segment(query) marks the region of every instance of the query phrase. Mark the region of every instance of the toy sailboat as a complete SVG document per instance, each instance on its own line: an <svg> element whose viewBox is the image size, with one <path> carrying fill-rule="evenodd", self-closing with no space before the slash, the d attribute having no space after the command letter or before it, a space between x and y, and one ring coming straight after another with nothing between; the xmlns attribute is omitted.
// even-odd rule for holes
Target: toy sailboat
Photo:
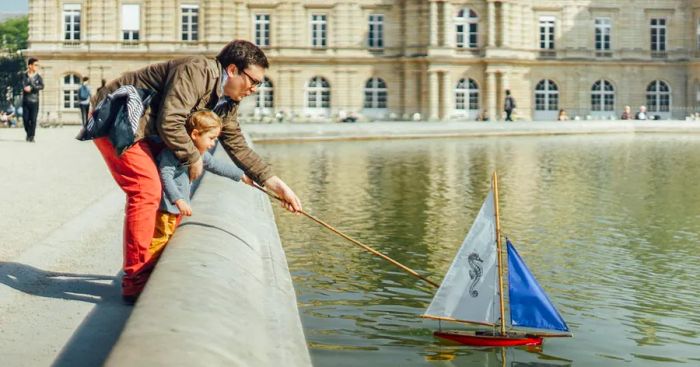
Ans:
<svg viewBox="0 0 700 367"><path fill-rule="evenodd" d="M506 237L508 277L508 306L510 313L508 325L506 321L503 279L505 271L502 256L501 230L499 217L497 175L494 171L491 189L461 247L426 312L422 317L433 319L480 325L488 327L477 331L435 331L434 336L464 344L478 346L498 346L541 345L544 337L572 337L567 325L527 267L510 241Z"/></svg>

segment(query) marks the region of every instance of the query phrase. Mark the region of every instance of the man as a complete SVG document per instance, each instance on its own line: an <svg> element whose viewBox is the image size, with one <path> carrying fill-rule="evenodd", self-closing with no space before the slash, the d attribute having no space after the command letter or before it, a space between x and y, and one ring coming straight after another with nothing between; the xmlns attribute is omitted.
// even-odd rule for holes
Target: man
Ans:
<svg viewBox="0 0 700 367"><path fill-rule="evenodd" d="M623 112L621 116L621 120L629 120L632 118L631 107L629 106L624 106L624 108Z"/></svg>
<svg viewBox="0 0 700 367"><path fill-rule="evenodd" d="M82 77L82 83L78 91L79 104L81 115L81 120L82 126L87 126L87 120L88 112L90 105L90 98L92 94L88 85L89 77Z"/></svg>
<svg viewBox="0 0 700 367"><path fill-rule="evenodd" d="M636 113L635 118L637 120L647 120L648 118L646 111L647 110L646 106L642 105L639 109L639 112Z"/></svg>
<svg viewBox="0 0 700 367"><path fill-rule="evenodd" d="M44 89L43 79L38 73L39 64L37 58L29 58L27 72L22 74L23 96L22 100L23 116L23 122L26 135L26 141L31 142L35 142L35 134L39 105L39 91Z"/></svg>
<svg viewBox="0 0 700 367"><path fill-rule="evenodd" d="M504 111L506 112L506 116L505 121L513 121L511 117L512 111L516 108L516 104L514 99L511 95L511 94L510 90L505 90L506 95L504 103Z"/></svg>
<svg viewBox="0 0 700 367"><path fill-rule="evenodd" d="M153 265L149 251L162 191L157 167L154 161L158 148L147 136L159 135L165 144L184 165L188 166L189 176L192 181L203 173L203 159L185 129L185 119L194 111L206 109L212 110L222 118L223 124L220 139L223 148L239 167L245 171L246 175L274 192L284 200L283 206L294 213L302 210L301 202L294 192L280 179L272 174L269 166L246 144L237 119L238 103L245 97L255 92L262 83L268 62L262 50L250 42L237 40L226 45L215 59L202 56L186 57L148 66L140 70L124 74L101 89L92 99L93 106L122 85L129 85L154 91L155 95L140 121L134 144L118 156L108 138L97 138L95 142L114 178L127 195L127 204L125 212L124 251L124 276L122 280L122 296L128 302L134 301L143 288Z"/></svg>
<svg viewBox="0 0 700 367"><path fill-rule="evenodd" d="M101 83L100 87L97 88L96 92L99 93L106 85L106 79L101 79Z"/></svg>

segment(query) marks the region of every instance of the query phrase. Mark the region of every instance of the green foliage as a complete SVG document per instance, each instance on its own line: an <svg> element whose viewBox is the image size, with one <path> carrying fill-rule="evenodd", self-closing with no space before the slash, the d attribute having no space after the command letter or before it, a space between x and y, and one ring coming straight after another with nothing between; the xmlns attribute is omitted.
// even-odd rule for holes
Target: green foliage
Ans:
<svg viewBox="0 0 700 367"><path fill-rule="evenodd" d="M23 17L11 18L1 23L0 24L0 48L4 51L10 53L14 53L18 50L27 49L28 33L28 16L21 16Z"/></svg>
<svg viewBox="0 0 700 367"><path fill-rule="evenodd" d="M25 69L25 62L23 57L15 54L6 56L0 56L0 107L5 108L9 99L15 104L17 104L16 98L21 94L21 74Z"/></svg>
<svg viewBox="0 0 700 367"><path fill-rule="evenodd" d="M10 99L13 103L21 93L21 74L25 69L25 59L16 52L27 48L28 32L28 16L12 18L0 23L0 107L5 108Z"/></svg>

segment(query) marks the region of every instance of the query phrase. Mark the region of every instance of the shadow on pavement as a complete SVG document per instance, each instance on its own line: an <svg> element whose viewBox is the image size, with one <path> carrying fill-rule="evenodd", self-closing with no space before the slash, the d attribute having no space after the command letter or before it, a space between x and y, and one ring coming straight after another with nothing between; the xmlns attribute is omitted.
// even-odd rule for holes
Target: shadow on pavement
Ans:
<svg viewBox="0 0 700 367"><path fill-rule="evenodd" d="M19 263L0 261L0 283L25 293L38 296L93 303L95 305L65 345L52 365L56 367L71 366L98 366L103 365L113 347L116 343L132 311L132 307L124 304L121 299L120 274L114 276L81 274L47 271Z"/></svg>
<svg viewBox="0 0 700 367"><path fill-rule="evenodd" d="M117 300L120 293L119 288L115 283L117 276L78 274L48 271L42 270L28 265L11 262L0 262L0 283L25 293L43 297L57 298L95 303L111 300Z"/></svg>

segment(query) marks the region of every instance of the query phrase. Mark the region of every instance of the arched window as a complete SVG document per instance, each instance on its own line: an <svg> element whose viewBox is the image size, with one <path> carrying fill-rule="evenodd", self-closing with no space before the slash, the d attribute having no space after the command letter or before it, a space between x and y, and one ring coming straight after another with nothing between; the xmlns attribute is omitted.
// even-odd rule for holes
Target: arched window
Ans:
<svg viewBox="0 0 700 367"><path fill-rule="evenodd" d="M78 94L78 90L81 84L80 80L81 80L80 76L76 74L68 74L63 77L62 91L63 89L63 107L67 109L72 108L79 108Z"/></svg>
<svg viewBox="0 0 700 367"><path fill-rule="evenodd" d="M477 83L471 78L469 79L460 79L455 89L455 109L460 111L469 110L477 111L480 109L479 104L479 89Z"/></svg>
<svg viewBox="0 0 700 367"><path fill-rule="evenodd" d="M380 78L370 78L366 83L364 91L365 98L364 99L364 108L387 109L387 89L386 84L384 80Z"/></svg>
<svg viewBox="0 0 700 367"><path fill-rule="evenodd" d="M646 93L646 96L648 111L653 112L669 112L671 103L671 92L668 84L660 80L655 80L648 85Z"/></svg>
<svg viewBox="0 0 700 367"><path fill-rule="evenodd" d="M558 104L559 94L557 85L551 80L542 80L536 85L535 92L535 111L558 111Z"/></svg>
<svg viewBox="0 0 700 367"><path fill-rule="evenodd" d="M609 81L605 80L597 80L593 85L591 91L591 110L595 112L598 111L614 111L615 99L615 91L613 85Z"/></svg>
<svg viewBox="0 0 700 367"><path fill-rule="evenodd" d="M270 80L265 76L261 85L257 89L256 107L259 108L269 109L273 108L274 94L273 90L273 86Z"/></svg>
<svg viewBox="0 0 700 367"><path fill-rule="evenodd" d="M454 20L455 25L456 45L459 48L478 48L478 23L479 19L477 13L467 7L459 10Z"/></svg>
<svg viewBox="0 0 700 367"><path fill-rule="evenodd" d="M307 84L306 90L307 96L307 108L330 108L330 86L326 79L322 77L316 76L311 79Z"/></svg>

